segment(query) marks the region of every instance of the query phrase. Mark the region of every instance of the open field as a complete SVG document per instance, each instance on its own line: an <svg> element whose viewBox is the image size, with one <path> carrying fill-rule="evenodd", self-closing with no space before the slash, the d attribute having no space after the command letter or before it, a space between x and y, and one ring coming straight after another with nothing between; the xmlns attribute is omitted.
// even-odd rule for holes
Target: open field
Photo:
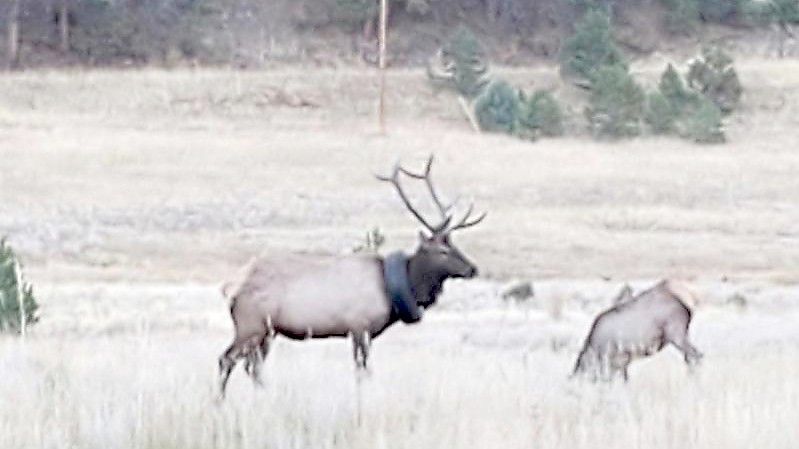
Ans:
<svg viewBox="0 0 799 449"><path fill-rule="evenodd" d="M0 398L0 445L15 448L337 448L487 448L709 448L795 448L799 410L799 309L783 299L754 294L748 311L716 303L701 308L694 323L693 340L706 354L703 365L691 376L673 348L633 367L629 385L598 385L566 379L591 316L607 299L609 286L543 283L540 301L552 301L569 288L575 299L565 300L561 318L554 320L545 306L502 307L489 302L497 294L490 283L475 281L476 285L455 284L442 301L442 308L414 328L398 325L374 342L371 375L358 381L352 366L348 341L294 342L280 340L266 363L266 388L256 391L241 370L235 373L226 403L216 404L214 360L229 339L227 316L214 288L198 286L92 284L45 288L42 293L47 310L44 321L28 341L0 340Z"/></svg>
<svg viewBox="0 0 799 449"><path fill-rule="evenodd" d="M389 76L389 134L377 135L374 116L375 75L367 71L287 69L269 72L188 71L58 72L0 76L0 231L19 250L42 302L42 321L25 342L0 338L0 448L341 448L408 447L707 448L795 448L799 415L799 234L799 126L799 63L752 61L740 65L747 92L741 113L731 118L727 146L698 146L674 139L644 138L617 143L596 143L581 135L531 144L505 137L473 134L450 96L432 97L421 71L396 71ZM347 341L292 343L282 341L266 363L267 388L256 392L238 371L227 403L214 404L214 361L230 339L230 321L217 286L255 253L277 257L288 251L343 253L360 243L366 231L378 225L387 236L386 250L412 247L416 229L389 187L376 182L371 173L387 170L397 157L419 165L431 151L437 155L436 178L448 194L462 194L491 215L482 225L458 236L457 244L479 264L483 279L449 285L435 310L417 327L396 326L375 342L372 375L356 383ZM689 279L702 300L691 335L706 357L700 371L689 376L673 349L632 368L630 385L595 386L565 379L591 319L624 280L640 286L666 275ZM553 69L500 70L525 86L550 86L569 99L576 95L559 85ZM508 305L499 300L501 286L515 278L535 280L537 295L532 304ZM651 83L662 66L633 67ZM749 304L741 309L726 300L739 292Z"/></svg>

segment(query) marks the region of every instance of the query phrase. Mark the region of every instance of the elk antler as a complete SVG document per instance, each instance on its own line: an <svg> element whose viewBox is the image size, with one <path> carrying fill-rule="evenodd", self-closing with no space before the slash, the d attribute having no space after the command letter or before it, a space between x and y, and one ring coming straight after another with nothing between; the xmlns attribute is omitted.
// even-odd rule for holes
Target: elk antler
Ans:
<svg viewBox="0 0 799 449"><path fill-rule="evenodd" d="M462 218L455 226L448 227L454 217L449 213L457 202L457 199L450 204L445 206L438 194L431 178L431 168L435 157L431 154L422 173L413 172L402 167L399 162L396 163L391 176L383 176L377 175L378 180L389 182L394 186L403 202L411 213L434 235L441 235L448 234L456 230L471 227L481 222L488 215L485 212L475 219L470 220L474 207L473 203L469 205L468 209ZM424 180L434 203L438 210L441 217L441 222L436 226L432 226L411 204L400 183L399 178L400 173L404 174L414 179Z"/></svg>
<svg viewBox="0 0 799 449"><path fill-rule="evenodd" d="M468 208L462 219L458 223L447 230L447 233L450 233L456 230L466 228L477 225L485 219L487 215L487 212L483 212L480 216L474 219L469 220L474 208L474 204L472 202Z"/></svg>
<svg viewBox="0 0 799 449"><path fill-rule="evenodd" d="M443 232L447 227L451 221L451 217L445 216L440 224L436 226L431 225L416 209L411 203L404 191L399 180L400 173L407 173L401 166L398 160L393 169L391 176L386 176L376 175L377 179L381 180L392 184L406 207L416 218L419 222L435 235Z"/></svg>
<svg viewBox="0 0 799 449"><path fill-rule="evenodd" d="M431 195L432 199L439 211L442 220L452 219L448 214L457 201L457 199L447 206L444 206L437 193L431 179L431 168L434 160L434 156L432 153L428 159L426 166L423 173L419 174L410 171L404 168L400 167L401 172L412 178L424 180Z"/></svg>

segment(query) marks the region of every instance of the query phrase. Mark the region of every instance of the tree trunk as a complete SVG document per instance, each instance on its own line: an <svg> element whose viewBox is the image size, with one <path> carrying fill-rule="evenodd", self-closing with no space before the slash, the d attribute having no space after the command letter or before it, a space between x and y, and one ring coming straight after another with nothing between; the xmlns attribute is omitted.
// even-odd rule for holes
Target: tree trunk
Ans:
<svg viewBox="0 0 799 449"><path fill-rule="evenodd" d="M11 5L9 11L7 29L7 60L8 68L11 69L15 68L18 64L19 60L19 18L20 0L11 0Z"/></svg>
<svg viewBox="0 0 799 449"><path fill-rule="evenodd" d="M59 19L60 48L63 53L68 53L70 49L70 38L69 15L69 0L61 0L60 2L58 15Z"/></svg>

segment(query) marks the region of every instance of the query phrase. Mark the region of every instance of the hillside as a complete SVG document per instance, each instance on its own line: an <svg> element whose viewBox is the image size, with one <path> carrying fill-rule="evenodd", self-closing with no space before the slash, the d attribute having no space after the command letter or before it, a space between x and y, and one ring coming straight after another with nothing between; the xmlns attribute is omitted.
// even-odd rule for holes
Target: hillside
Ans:
<svg viewBox="0 0 799 449"><path fill-rule="evenodd" d="M298 64L321 66L362 65L374 63L376 50L375 0L272 0L265 2L250 0L187 0L107 2L78 1L68 4L67 22L60 20L64 12L48 0L31 0L19 3L19 53L14 59L7 49L2 56L4 65L31 67L73 65L158 66L195 65L223 65L254 68ZM604 8L612 15L617 38L631 59L662 53L681 56L694 53L701 42L720 42L744 55L765 57L797 55L799 48L790 33L782 32L773 24L782 23L787 31L799 17L799 9L793 0L650 0L643 2L616 0L567 2L552 0L529 2L517 0L404 0L391 2L389 54L392 66L417 66L423 63L460 24L472 28L487 48L492 62L505 65L526 65L556 59L563 42L585 10L590 7ZM789 5L798 12L788 16L787 22L779 22L771 11L777 3ZM0 14L6 33L13 22L13 9L5 8Z"/></svg>

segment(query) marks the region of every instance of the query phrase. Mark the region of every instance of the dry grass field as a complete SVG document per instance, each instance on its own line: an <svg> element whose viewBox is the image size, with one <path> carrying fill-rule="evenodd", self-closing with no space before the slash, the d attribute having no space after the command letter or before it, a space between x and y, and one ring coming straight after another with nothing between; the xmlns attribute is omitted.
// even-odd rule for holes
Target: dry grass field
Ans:
<svg viewBox="0 0 799 449"><path fill-rule="evenodd" d="M718 448L794 448L799 437L799 270L799 126L799 64L792 61L749 61L739 65L746 92L742 111L731 118L726 146L697 146L677 139L645 138L602 144L581 136L528 143L506 137L473 134L449 95L432 96L421 71L398 70L390 74L388 134L378 135L374 118L376 77L367 70L188 71L46 72L0 76L0 230L19 251L40 298L42 319L25 341L0 337L0 448L430 448ZM436 179L450 195L462 194L490 213L485 223L458 236L458 244L481 267L482 279L449 284L439 304L419 326L396 326L375 341L371 376L355 376L348 341L280 342L266 364L266 388L257 390L237 371L226 403L215 403L215 363L232 334L226 304L217 291L219 284L256 253L277 257L289 251L344 253L361 242L367 230L379 226L388 238L385 249L412 249L416 228L388 187L374 180L373 173L387 170L396 159L419 165L430 152L437 154ZM624 281L642 287L664 275L687 279L701 298L692 331L694 342L706 355L701 369L690 375L673 349L633 366L629 385L598 385L566 379L591 320ZM576 97L559 84L553 69L501 69L502 74L525 86L551 86L563 97ZM505 304L499 297L504 284L514 279L533 279L537 297L526 304ZM661 68L644 64L633 69L651 83ZM747 298L745 307L727 300L737 293Z"/></svg>

